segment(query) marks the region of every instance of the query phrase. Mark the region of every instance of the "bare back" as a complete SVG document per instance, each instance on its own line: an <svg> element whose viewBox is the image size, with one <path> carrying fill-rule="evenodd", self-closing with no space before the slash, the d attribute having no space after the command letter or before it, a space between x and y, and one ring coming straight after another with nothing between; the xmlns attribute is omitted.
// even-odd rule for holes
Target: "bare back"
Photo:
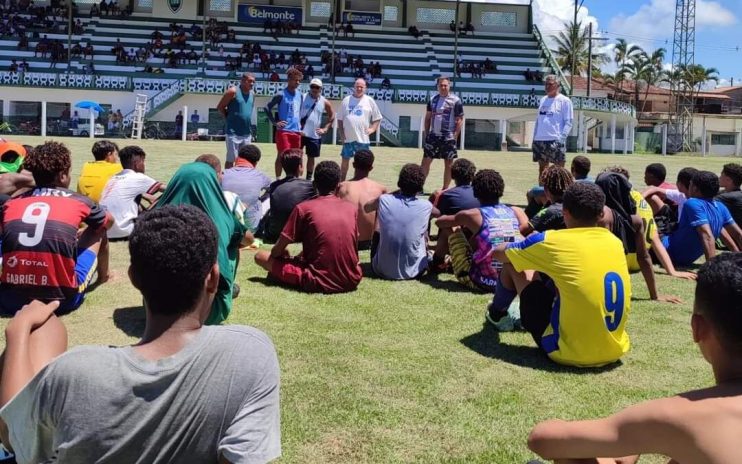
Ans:
<svg viewBox="0 0 742 464"><path fill-rule="evenodd" d="M364 179L347 181L339 185L337 196L358 206L358 219L359 241L367 241L372 239L375 224L376 212L366 213L363 208L365 204L377 199L388 190L385 186L368 178L362 178Z"/></svg>

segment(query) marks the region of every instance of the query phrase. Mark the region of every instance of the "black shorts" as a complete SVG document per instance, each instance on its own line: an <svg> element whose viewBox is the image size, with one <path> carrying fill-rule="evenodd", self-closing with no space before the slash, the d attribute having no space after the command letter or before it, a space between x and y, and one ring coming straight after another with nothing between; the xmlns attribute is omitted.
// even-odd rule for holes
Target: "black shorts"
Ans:
<svg viewBox="0 0 742 464"><path fill-rule="evenodd" d="M423 154L425 158L451 160L457 158L457 148L455 139L448 139L442 136L429 134L423 146L424 152Z"/></svg>
<svg viewBox="0 0 742 464"><path fill-rule="evenodd" d="M657 230L660 236L665 236L669 235L677 229L678 221L678 217L677 210L669 205L664 204L654 217Z"/></svg>
<svg viewBox="0 0 742 464"><path fill-rule="evenodd" d="M544 331L546 330L550 323L554 300L556 297L556 292L553 281L544 275L540 276L545 280L534 280L524 288L520 295L520 303L521 323L524 329L530 333L538 346L542 348L542 339Z"/></svg>
<svg viewBox="0 0 742 464"><path fill-rule="evenodd" d="M566 149L564 144L556 140L552 141L533 141L532 147L533 159L534 162L538 162L542 161L552 163L564 164L566 157Z"/></svg>
<svg viewBox="0 0 742 464"><path fill-rule="evenodd" d="M303 136L301 138L301 148L305 148L306 155L309 157L316 158L320 156L321 143L321 139L315 139Z"/></svg>

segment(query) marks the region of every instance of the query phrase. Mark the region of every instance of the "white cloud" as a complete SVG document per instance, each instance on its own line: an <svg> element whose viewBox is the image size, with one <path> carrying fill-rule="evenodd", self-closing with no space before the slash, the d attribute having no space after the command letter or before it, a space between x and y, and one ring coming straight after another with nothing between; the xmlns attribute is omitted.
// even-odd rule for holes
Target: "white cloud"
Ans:
<svg viewBox="0 0 742 464"><path fill-rule="evenodd" d="M574 18L574 0L534 0L533 4L534 22L538 27L547 43L551 46L551 37L564 30L564 22L571 22ZM583 6L578 12L578 20L585 26L592 22L596 36L599 29L597 18L589 14L589 9Z"/></svg>
<svg viewBox="0 0 742 464"><path fill-rule="evenodd" d="M637 11L630 15L619 15L609 20L609 32L641 46L649 50L661 47L665 47L667 51L671 53L675 13L675 0L650 0L649 2L641 5ZM697 0L696 9L696 29L712 27L724 27L736 24L737 19L733 13L716 1L704 0Z"/></svg>

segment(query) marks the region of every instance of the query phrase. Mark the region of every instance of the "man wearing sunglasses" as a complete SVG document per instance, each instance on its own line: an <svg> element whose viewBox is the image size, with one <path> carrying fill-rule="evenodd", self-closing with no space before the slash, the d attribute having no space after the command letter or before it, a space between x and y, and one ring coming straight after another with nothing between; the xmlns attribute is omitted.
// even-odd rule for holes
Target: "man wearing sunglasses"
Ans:
<svg viewBox="0 0 742 464"><path fill-rule="evenodd" d="M546 96L541 99L537 116L532 147L533 155L533 161L539 163L539 180L542 173L551 163L564 167L565 163L565 147L567 137L571 130L573 122L573 106L571 100L560 93L560 85L556 75L549 75L544 79Z"/></svg>
<svg viewBox="0 0 742 464"><path fill-rule="evenodd" d="M322 88L323 84L321 80L317 78L313 78L310 83L310 91L304 98L302 102L300 124L302 132L301 142L301 146L305 151L307 156L306 177L308 180L312 180L315 161L320 155L321 143L322 138L332 126L335 118L335 113L330 103L326 98L322 96ZM324 125L322 124L323 114L327 113L327 118Z"/></svg>

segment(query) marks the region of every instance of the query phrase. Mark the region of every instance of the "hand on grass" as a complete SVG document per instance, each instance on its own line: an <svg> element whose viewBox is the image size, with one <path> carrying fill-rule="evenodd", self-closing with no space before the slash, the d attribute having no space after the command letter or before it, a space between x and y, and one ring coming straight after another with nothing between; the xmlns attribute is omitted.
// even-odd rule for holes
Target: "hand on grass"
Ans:
<svg viewBox="0 0 742 464"><path fill-rule="evenodd" d="M691 272L679 271L674 271L676 272L670 274L672 278L673 277L682 279L691 280L695 281L697 279L697 275L695 273Z"/></svg>
<svg viewBox="0 0 742 464"><path fill-rule="evenodd" d="M655 301L676 304L682 304L683 302L681 299L675 296L669 295L658 295Z"/></svg>

